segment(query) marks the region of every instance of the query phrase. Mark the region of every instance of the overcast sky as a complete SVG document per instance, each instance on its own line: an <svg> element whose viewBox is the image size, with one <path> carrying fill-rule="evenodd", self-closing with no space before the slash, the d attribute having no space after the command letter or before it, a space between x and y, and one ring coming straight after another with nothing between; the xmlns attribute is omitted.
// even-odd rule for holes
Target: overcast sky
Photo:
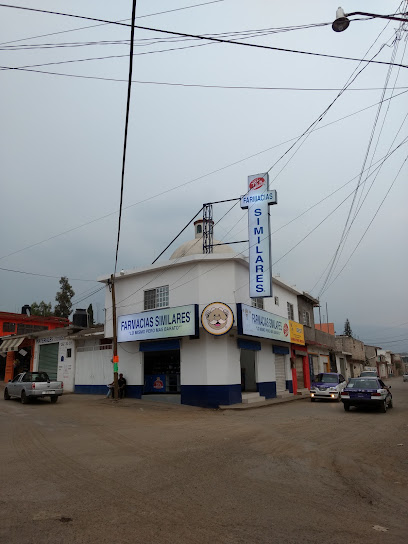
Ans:
<svg viewBox="0 0 408 544"><path fill-rule="evenodd" d="M407 226L408 173L407 158L408 69L354 61L178 38L145 30L136 30L132 98L131 103L122 231L117 269L148 265L206 202L238 197L246 191L247 176L271 169L271 186L278 191L278 204L271 209L274 272L289 284L320 297L324 318L327 306L337 333L341 333L346 317L359 338L395 351L408 351ZM20 311L22 305L42 300L54 302L60 275L68 276L75 291L76 308L93 304L99 321L103 320L103 291L84 299L100 286L95 279L114 270L128 69L129 28L52 15L0 7L1 67L24 67L53 74L3 69L1 73L0 130L1 199L0 268L52 276L48 278L0 270L1 286L0 311ZM209 2L205 0L138 0L138 25L195 34L240 33L226 36L237 41L343 57L366 58L408 65L407 31L395 41L398 23L377 19L352 22L345 33L334 33L330 26L310 26L333 21L338 4L327 0L281 2L262 0L225 0L157 15L143 16ZM117 21L131 18L131 0L16 1L12 4ZM247 212L230 203L214 206L215 237L226 242L247 238ZM344 11L367 11L384 14L398 11L399 2L350 0ZM307 138L278 160L307 128L324 112L356 71L361 71ZM326 288L321 291L349 215L353 222ZM162 258L166 260L178 245L194 236L192 225ZM390 151L394 151L378 171L372 172ZM283 258L285 254L313 229L313 233ZM251 37L243 32L269 30ZM373 175L358 177L364 167ZM246 244L232 246L238 251L246 251ZM353 193L360 181L352 210Z"/></svg>

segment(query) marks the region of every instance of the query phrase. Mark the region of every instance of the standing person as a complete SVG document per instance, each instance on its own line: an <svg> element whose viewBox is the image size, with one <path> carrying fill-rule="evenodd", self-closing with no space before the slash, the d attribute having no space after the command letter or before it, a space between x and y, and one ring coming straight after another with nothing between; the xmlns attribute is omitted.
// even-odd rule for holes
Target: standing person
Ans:
<svg viewBox="0 0 408 544"><path fill-rule="evenodd" d="M127 382L122 373L120 374L119 375L118 383L119 391L119 398L123 398L125 397L126 387Z"/></svg>
<svg viewBox="0 0 408 544"><path fill-rule="evenodd" d="M108 389L108 391L106 397L107 398L113 397L114 382L111 382L111 383L107 385Z"/></svg>

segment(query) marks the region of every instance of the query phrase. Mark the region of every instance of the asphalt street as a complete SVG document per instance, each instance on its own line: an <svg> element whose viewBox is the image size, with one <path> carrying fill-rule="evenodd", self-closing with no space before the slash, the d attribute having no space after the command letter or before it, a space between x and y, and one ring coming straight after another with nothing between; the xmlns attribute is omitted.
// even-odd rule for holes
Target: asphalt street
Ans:
<svg viewBox="0 0 408 544"><path fill-rule="evenodd" d="M45 400L23 406L18 400L0 401L0 433L1 501L0 542L5 544L84 543L218 543L291 543L405 544L408 540L408 384L397 378L391 380L395 407L384 413L366 410L345 412L341 403L300 401L244 411L221 411L126 399L118 403L95 396L64 395L56 405Z"/></svg>

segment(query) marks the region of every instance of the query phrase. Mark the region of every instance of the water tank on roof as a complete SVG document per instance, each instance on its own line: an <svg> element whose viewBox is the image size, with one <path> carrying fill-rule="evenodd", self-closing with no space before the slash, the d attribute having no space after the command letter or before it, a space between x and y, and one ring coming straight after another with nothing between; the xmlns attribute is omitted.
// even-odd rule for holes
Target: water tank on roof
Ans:
<svg viewBox="0 0 408 544"><path fill-rule="evenodd" d="M73 315L73 325L75 326L87 328L89 326L88 321L89 320L88 315L86 309L76 309Z"/></svg>
<svg viewBox="0 0 408 544"><path fill-rule="evenodd" d="M21 314L27 315L30 316L31 314L31 306L26 304L26 305L23 306L21 310Z"/></svg>

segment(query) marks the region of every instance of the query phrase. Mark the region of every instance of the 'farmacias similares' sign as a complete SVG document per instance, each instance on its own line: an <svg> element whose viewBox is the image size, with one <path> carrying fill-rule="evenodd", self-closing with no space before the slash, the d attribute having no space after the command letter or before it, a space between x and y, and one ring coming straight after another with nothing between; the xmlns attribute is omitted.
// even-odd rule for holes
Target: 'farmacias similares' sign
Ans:
<svg viewBox="0 0 408 544"><path fill-rule="evenodd" d="M248 209L249 253L250 297L256 298L272 297L272 281L270 235L270 230L268 209L269 205L277 204L277 195L275 190L269 190L269 178L268 174L248 176L248 181L249 185L247 194L241 197L241 208Z"/></svg>
<svg viewBox="0 0 408 544"><path fill-rule="evenodd" d="M117 326L117 334L118 342L124 342L164 338L186 336L194 336L198 335L198 305L191 305L147 311L142 313L119 316Z"/></svg>

